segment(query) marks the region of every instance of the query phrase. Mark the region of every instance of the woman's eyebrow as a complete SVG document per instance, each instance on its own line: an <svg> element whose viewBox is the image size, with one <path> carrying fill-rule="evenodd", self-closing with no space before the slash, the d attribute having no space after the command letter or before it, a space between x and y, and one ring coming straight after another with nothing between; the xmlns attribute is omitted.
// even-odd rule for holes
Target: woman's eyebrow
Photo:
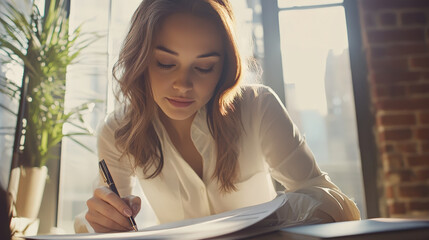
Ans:
<svg viewBox="0 0 429 240"><path fill-rule="evenodd" d="M179 56L177 55L180 55L176 52L174 52L174 51L167 48L163 46L157 46L156 49L169 53L173 55Z"/></svg>
<svg viewBox="0 0 429 240"><path fill-rule="evenodd" d="M219 57L221 56L219 52L214 51L212 52L211 52L197 56L197 58L203 58L210 57L214 56ZM156 49L159 50L166 52L173 55L177 56L180 55L176 52L172 50L160 45L161 46L157 46Z"/></svg>
<svg viewBox="0 0 429 240"><path fill-rule="evenodd" d="M211 57L213 56L220 57L220 54L218 52L214 51L212 52L211 52L204 54L198 56L197 58L202 58Z"/></svg>

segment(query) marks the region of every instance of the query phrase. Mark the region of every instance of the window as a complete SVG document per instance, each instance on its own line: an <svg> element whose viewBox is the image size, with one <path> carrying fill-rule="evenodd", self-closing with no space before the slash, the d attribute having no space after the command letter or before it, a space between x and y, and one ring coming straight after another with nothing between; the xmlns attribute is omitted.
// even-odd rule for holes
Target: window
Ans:
<svg viewBox="0 0 429 240"><path fill-rule="evenodd" d="M340 0L322 1L292 1L278 0L279 14L280 43L286 106L292 118L306 138L308 143L315 155L318 163L322 170L328 172L333 182L339 186L345 194L352 198L357 204L362 216L365 217L365 207L362 174L357 132L355 110L350 67L346 22L344 8Z"/></svg>
<svg viewBox="0 0 429 240"><path fill-rule="evenodd" d="M95 131L100 122L102 122L107 112L112 112L114 98L112 91L112 81L111 70L128 27L132 14L142 0L127 0L127 5L118 0L107 1L103 0L86 1L82 0L72 0L70 10L70 29L75 29L79 24L84 23L84 31L95 32L104 36L88 49L84 58L70 68L67 77L67 86L66 103L71 107L94 98L103 101L95 106L92 114L88 115L86 120ZM92 196L93 190L98 178L98 158L96 153L90 153L72 141L64 138L62 146L62 157L58 215L58 227L69 233L74 232L73 225L75 216L86 209L86 200ZM79 139L96 152L96 137L83 137ZM65 126L64 131L70 131L72 126Z"/></svg>
<svg viewBox="0 0 429 240"><path fill-rule="evenodd" d="M20 92L18 92L17 98L12 99L8 96L6 94L0 93L0 167L0 187L7 189L11 164L12 154L15 132L18 108L19 102L19 96ZM18 86L20 86L22 82L23 69L21 65L17 63L11 62L9 63L0 63L0 78L6 77L12 81ZM23 2L15 2L22 10L22 11L30 13L31 9L27 3L22 1ZM11 0L0 0L1 4L11 3ZM0 52L0 60L3 61L4 52ZM4 33L4 29L0 26L0 33ZM0 9L1 14L5 9Z"/></svg>

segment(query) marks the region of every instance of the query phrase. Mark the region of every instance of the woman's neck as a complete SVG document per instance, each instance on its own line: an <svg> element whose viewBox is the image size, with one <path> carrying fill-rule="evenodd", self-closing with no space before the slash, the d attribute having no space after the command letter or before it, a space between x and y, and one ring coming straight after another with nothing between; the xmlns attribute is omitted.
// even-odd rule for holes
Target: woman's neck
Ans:
<svg viewBox="0 0 429 240"><path fill-rule="evenodd" d="M194 118L196 114L195 114L187 119L183 120L175 120L170 118L166 115L160 109L160 114L159 114L161 122L164 126L170 137L179 140L189 139L190 137L190 129Z"/></svg>

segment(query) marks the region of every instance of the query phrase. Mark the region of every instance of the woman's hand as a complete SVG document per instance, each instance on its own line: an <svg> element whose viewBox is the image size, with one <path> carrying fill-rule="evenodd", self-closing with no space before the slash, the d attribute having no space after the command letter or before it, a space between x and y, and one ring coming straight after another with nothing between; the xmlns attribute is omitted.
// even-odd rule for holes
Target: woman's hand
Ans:
<svg viewBox="0 0 429 240"><path fill-rule="evenodd" d="M88 210L85 216L86 219L96 232L109 232L128 231L133 230L132 226L129 220L130 215L131 216L135 217L140 210L141 206L141 199L136 196L128 196L121 198L109 189L108 187L102 186L95 189L93 197L88 200L87 201Z"/></svg>

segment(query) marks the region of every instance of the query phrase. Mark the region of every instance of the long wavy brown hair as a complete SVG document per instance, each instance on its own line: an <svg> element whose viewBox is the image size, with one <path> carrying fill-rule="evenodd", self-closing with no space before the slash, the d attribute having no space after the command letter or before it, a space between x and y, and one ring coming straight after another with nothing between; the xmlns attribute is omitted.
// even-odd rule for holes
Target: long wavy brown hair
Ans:
<svg viewBox="0 0 429 240"><path fill-rule="evenodd" d="M135 167L141 166L146 177L153 178L161 173L164 162L162 151L162 145L152 123L157 111L157 106L153 98L147 72L153 49L155 36L164 19L171 14L180 12L210 19L219 25L223 32L225 59L221 76L212 97L206 106L207 112L207 123L216 144L217 151L216 168L212 177L218 181L222 192L228 192L236 190L234 183L238 176L238 167L237 160L239 152L237 144L241 134L242 128L239 104L237 100L241 95L239 84L242 74L242 67L234 30L234 18L231 5L227 0L143 0L133 15L129 31L124 41L118 60L113 69L113 74L119 85L119 91L115 94L119 101L124 101L124 122L115 132L116 146L122 150L124 155L132 155L135 160Z"/></svg>

